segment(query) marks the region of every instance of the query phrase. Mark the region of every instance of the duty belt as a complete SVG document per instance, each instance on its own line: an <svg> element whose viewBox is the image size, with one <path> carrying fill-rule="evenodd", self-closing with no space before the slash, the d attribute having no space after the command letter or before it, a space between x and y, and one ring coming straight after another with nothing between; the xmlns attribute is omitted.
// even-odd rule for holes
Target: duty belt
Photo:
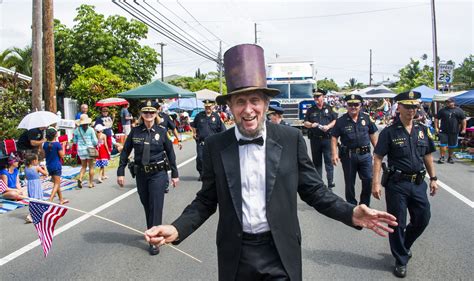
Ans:
<svg viewBox="0 0 474 281"><path fill-rule="evenodd" d="M166 165L167 167L165 160L161 160L163 161L152 163L150 163L146 165L139 165L139 170L147 174L151 173L155 173L161 171L166 170Z"/></svg>
<svg viewBox="0 0 474 281"><path fill-rule="evenodd" d="M352 153L363 154L370 153L370 146L362 146L364 147L360 147L348 149L349 152Z"/></svg>
<svg viewBox="0 0 474 281"><path fill-rule="evenodd" d="M399 181L406 181L417 184L421 184L423 181L426 174L426 170L422 170L416 173L406 173L402 171L396 169L394 173L393 174L394 180Z"/></svg>

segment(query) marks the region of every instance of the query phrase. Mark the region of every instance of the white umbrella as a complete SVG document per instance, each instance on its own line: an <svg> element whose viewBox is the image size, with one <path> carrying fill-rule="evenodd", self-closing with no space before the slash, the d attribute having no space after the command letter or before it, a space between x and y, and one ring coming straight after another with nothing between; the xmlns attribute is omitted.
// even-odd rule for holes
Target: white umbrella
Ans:
<svg viewBox="0 0 474 281"><path fill-rule="evenodd" d="M52 124L59 122L60 118L59 116L58 116L54 113L47 111L37 111L27 115L23 118L17 128L21 128L29 130L35 128L46 127Z"/></svg>

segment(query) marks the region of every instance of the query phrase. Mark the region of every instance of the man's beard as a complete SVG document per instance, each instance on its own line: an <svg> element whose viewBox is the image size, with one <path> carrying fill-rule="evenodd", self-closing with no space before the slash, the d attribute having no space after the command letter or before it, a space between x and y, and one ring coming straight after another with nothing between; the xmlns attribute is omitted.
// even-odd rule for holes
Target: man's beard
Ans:
<svg viewBox="0 0 474 281"><path fill-rule="evenodd" d="M236 122L236 126L239 131L244 137L252 139L253 138L255 138L262 134L263 129L265 120L264 118L261 118L258 123L258 125L256 129L251 131L245 129L242 124L242 121L238 122Z"/></svg>

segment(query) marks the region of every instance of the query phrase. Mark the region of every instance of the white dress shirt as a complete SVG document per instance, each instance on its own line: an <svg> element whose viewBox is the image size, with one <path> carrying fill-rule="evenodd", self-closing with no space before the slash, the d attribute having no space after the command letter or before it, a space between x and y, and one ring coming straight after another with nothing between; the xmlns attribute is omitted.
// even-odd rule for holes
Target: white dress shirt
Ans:
<svg viewBox="0 0 474 281"><path fill-rule="evenodd" d="M265 171L266 166L265 161L266 129L265 124L261 135L264 139L264 143L262 146L255 144L239 145L240 174L241 178L242 206L242 211L243 215L242 219L243 227L243 231L249 233L258 233L265 232L270 230L266 216L266 179ZM239 139L250 140L239 132L237 127L235 127L235 134L238 142Z"/></svg>

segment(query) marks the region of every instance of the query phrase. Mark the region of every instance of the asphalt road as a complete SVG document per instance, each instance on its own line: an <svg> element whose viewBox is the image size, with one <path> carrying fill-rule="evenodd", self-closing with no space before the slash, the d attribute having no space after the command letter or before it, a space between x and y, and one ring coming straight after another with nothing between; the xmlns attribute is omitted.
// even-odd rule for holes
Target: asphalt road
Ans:
<svg viewBox="0 0 474 281"><path fill-rule="evenodd" d="M48 257L44 259L34 226L23 223L28 208L22 208L0 216L0 280L43 280L47 279L116 280L136 279L173 280L217 280L217 265L215 236L218 214L214 215L191 236L179 245L180 249L200 259L202 264L165 245L159 256L149 256L143 236L120 226L70 210L58 223L52 249ZM407 280L473 280L472 266L474 245L472 236L474 228L472 200L474 200L473 181L474 170L472 165L457 163L440 165L436 164L439 179L469 200L465 203L444 189L440 189L439 194L431 198L432 219L428 228L412 249L414 255L408 266ZM303 275L305 280L396 280L391 272L394 262L390 252L387 238L379 237L367 230L358 231L325 217L300 201L298 205L300 223L303 234L302 248L303 256ZM134 181L128 177L126 187L120 189L115 183L115 171L108 170L109 180L93 189L72 190L64 193L70 201L70 206L84 210L91 211L103 206L97 214L139 230L145 230L144 214L136 192ZM200 189L194 160L180 167L180 186L167 194L165 200L164 223L172 222ZM182 151L177 151L178 165L195 156L194 142L186 141ZM335 170L336 187L335 192L340 195L344 194L342 169L339 165ZM372 207L385 210L385 202L373 200ZM115 199L114 204L102 206ZM356 188L360 193L360 182Z"/></svg>

